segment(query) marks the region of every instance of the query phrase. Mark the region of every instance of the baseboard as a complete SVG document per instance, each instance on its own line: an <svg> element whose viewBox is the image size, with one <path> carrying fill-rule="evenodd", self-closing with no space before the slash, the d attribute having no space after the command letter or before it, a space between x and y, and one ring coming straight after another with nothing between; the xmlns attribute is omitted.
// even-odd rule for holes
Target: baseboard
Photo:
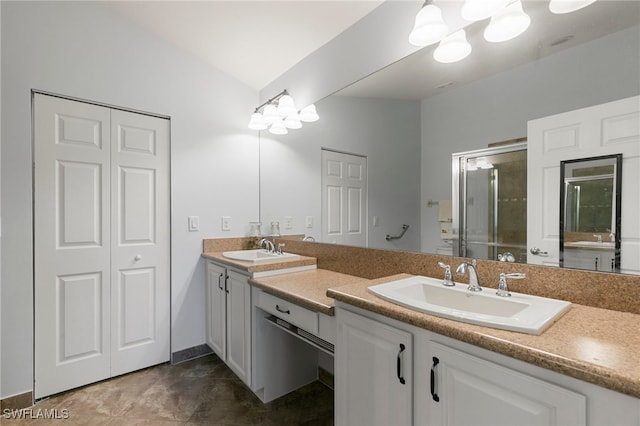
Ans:
<svg viewBox="0 0 640 426"><path fill-rule="evenodd" d="M211 348L206 344L202 344L200 345L178 351L171 354L171 363L176 364L207 355L211 354L213 352Z"/></svg>
<svg viewBox="0 0 640 426"><path fill-rule="evenodd" d="M334 388L334 375L321 367L318 367L318 380L323 384L333 390Z"/></svg>
<svg viewBox="0 0 640 426"><path fill-rule="evenodd" d="M0 412L4 414L4 410L16 410L25 408L29 407L33 405L33 393L30 391L22 394L17 395L10 397L5 398L0 400Z"/></svg>

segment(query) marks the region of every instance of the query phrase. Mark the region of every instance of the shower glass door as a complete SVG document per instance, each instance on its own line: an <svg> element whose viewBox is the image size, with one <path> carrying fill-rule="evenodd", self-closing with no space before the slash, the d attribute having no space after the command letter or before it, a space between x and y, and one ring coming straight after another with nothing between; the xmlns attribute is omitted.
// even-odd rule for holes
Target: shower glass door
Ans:
<svg viewBox="0 0 640 426"><path fill-rule="evenodd" d="M453 207L454 223L454 254L463 257L480 259L503 260L514 262L526 262L526 199L526 142L503 147L453 154L454 182Z"/></svg>

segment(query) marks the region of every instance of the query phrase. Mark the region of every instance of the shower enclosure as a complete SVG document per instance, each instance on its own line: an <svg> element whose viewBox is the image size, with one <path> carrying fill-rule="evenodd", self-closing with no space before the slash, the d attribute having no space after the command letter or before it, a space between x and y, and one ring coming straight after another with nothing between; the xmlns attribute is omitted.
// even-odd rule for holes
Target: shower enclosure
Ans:
<svg viewBox="0 0 640 426"><path fill-rule="evenodd" d="M453 180L453 215L454 255L464 257L526 263L527 201L527 144L523 142L492 148L452 154Z"/></svg>

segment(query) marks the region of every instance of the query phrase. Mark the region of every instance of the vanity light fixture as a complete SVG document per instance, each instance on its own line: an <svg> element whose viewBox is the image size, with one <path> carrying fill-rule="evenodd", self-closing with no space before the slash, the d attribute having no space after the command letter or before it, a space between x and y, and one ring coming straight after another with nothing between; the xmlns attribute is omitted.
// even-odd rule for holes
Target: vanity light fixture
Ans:
<svg viewBox="0 0 640 426"><path fill-rule="evenodd" d="M509 3L509 0L466 0L462 6L461 13L462 18L468 21L478 21L486 19L490 17L503 8Z"/></svg>
<svg viewBox="0 0 640 426"><path fill-rule="evenodd" d="M573 12L583 8L595 2L597 0L550 0L549 9L552 13L557 14L563 14Z"/></svg>
<svg viewBox="0 0 640 426"><path fill-rule="evenodd" d="M524 32L529 26L531 21L530 17L523 11L521 0L516 0L508 5L491 17L491 20L484 32L485 39L490 42L501 42L513 39Z"/></svg>
<svg viewBox="0 0 640 426"><path fill-rule="evenodd" d="M451 63L459 61L467 57L470 53L472 49L471 45L467 42L465 29L461 29L443 39L435 50L433 56L435 60L441 63Z"/></svg>
<svg viewBox="0 0 640 426"><path fill-rule="evenodd" d="M431 0L425 0L424 4L416 16L414 26L409 36L409 43L416 46L424 47L435 43L439 41L447 34L449 29L442 17L442 12L440 8L433 4Z"/></svg>
<svg viewBox="0 0 640 426"><path fill-rule="evenodd" d="M264 130L268 128L271 134L283 135L288 133L288 129L298 129L302 127L302 122L313 122L319 119L315 106L312 104L299 111L296 109L294 99L284 90L278 94L257 107L251 117L248 127L253 130Z"/></svg>

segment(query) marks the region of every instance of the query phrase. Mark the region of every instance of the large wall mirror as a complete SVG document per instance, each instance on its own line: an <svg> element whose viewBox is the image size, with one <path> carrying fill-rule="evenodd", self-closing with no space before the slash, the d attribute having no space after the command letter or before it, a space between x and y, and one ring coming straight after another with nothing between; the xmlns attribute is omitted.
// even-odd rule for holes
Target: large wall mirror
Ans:
<svg viewBox="0 0 640 426"><path fill-rule="evenodd" d="M561 194L560 199L560 246L559 251L560 266L598 271L620 272L620 235L622 202L621 191L622 169L622 154L562 161L560 168Z"/></svg>
<svg viewBox="0 0 640 426"><path fill-rule="evenodd" d="M527 121L640 94L640 1L598 1L579 11L564 15L553 15L548 10L548 1L523 1L524 9L531 17L532 25L522 36L508 42L495 44L483 41L482 34L486 21L467 26L467 36L473 47L472 54L463 61L452 64L438 64L432 58L434 46L429 46L315 103L321 120L282 136L260 132L260 220L265 224L280 220L281 233L307 234L322 242L321 154L323 149L366 158L368 197L365 226L367 247L445 254L448 243L441 238L438 202L452 200L452 153L488 148L491 143L527 137ZM404 225L410 226L401 239L386 240L386 235L400 235ZM408 17L408 27L412 25L413 17ZM416 11L422 5L416 0Z"/></svg>

